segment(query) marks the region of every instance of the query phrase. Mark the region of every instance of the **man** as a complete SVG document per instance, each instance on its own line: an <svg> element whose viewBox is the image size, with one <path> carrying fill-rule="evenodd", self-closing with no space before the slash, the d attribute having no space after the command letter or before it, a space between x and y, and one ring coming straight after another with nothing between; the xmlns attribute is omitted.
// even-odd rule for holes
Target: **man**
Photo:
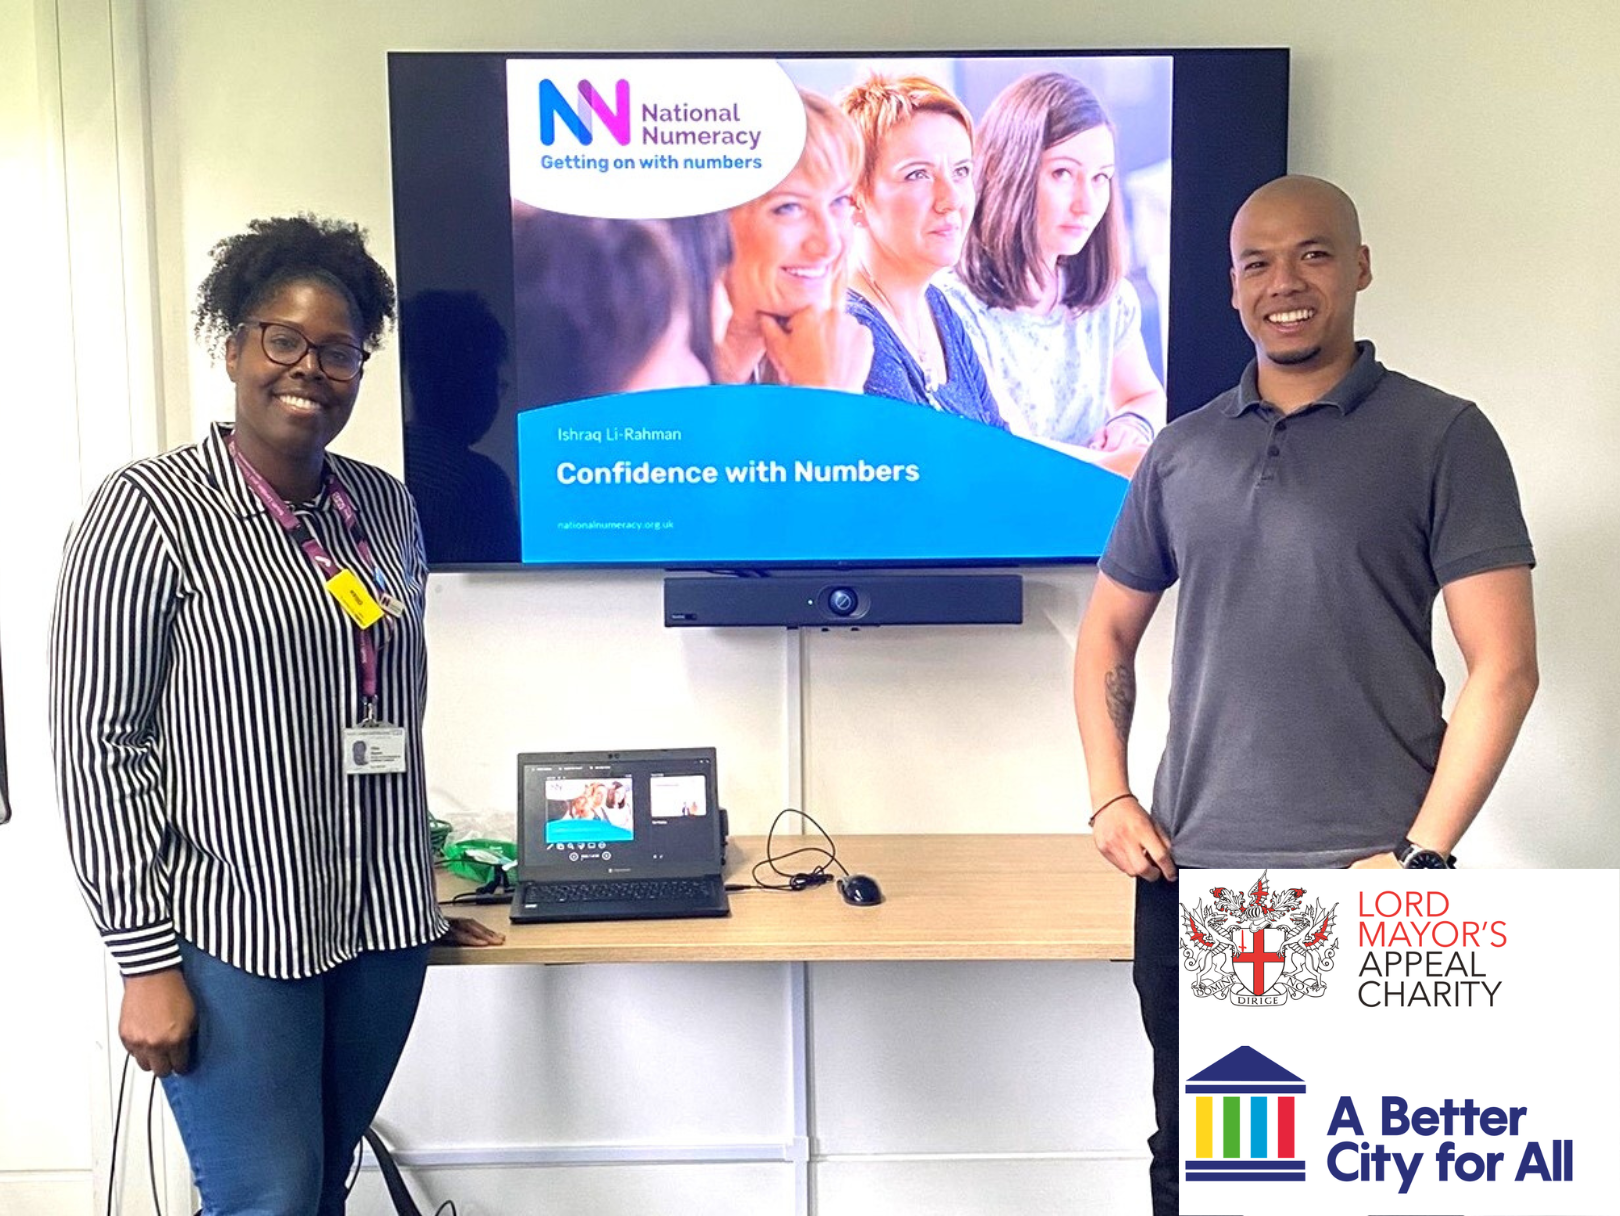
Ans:
<svg viewBox="0 0 1620 1216"><path fill-rule="evenodd" d="M1256 352L1237 387L1170 425L1147 452L1106 549L1076 649L1075 700L1088 772L1096 846L1113 865L1137 878L1134 976L1154 1054L1157 1132L1151 1139L1154 1216L1178 1210L1177 867L1445 866L1499 774L1537 687L1530 567L1535 564L1507 455L1478 407L1381 367L1371 344L1354 340L1355 299L1373 277L1354 205L1340 189L1318 179L1285 176L1258 189L1239 210L1231 231L1233 301ZM1134 654L1164 590L1180 581L1168 733L1149 812L1130 790L1125 756L1135 700ZM1430 637L1435 596L1441 595L1468 672L1447 727Z"/></svg>

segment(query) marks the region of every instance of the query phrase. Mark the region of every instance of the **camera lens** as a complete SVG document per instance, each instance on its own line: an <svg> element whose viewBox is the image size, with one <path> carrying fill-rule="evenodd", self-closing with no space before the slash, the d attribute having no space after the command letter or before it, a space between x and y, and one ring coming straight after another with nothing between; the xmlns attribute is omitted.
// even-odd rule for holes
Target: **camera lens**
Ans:
<svg viewBox="0 0 1620 1216"><path fill-rule="evenodd" d="M827 607L832 614L843 617L850 616L857 610L858 600L854 589L846 587L835 587L830 590L827 597Z"/></svg>

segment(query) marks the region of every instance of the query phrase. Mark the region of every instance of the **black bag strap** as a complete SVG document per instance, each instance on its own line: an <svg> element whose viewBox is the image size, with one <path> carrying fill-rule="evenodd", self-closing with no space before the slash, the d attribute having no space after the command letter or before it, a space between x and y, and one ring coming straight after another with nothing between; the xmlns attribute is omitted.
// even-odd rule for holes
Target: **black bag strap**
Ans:
<svg viewBox="0 0 1620 1216"><path fill-rule="evenodd" d="M373 1153L391 1199L397 1216L424 1216L410 1195L400 1171L389 1150L373 1127L368 1127L364 1133L364 1140Z"/></svg>

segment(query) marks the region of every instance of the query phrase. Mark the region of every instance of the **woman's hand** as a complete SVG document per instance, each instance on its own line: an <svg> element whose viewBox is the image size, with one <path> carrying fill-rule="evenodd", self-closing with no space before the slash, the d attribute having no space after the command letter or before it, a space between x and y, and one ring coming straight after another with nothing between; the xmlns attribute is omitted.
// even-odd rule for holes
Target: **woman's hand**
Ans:
<svg viewBox="0 0 1620 1216"><path fill-rule="evenodd" d="M1154 436L1147 421L1130 413L1111 416L1088 441L1088 446L1098 451L1111 452L1131 448L1145 448Z"/></svg>
<svg viewBox="0 0 1620 1216"><path fill-rule="evenodd" d="M757 324L750 325L750 319L756 322L760 319L733 312L729 317L722 337L717 342L714 353L716 382L723 384L741 384L751 382L764 355L764 345Z"/></svg>
<svg viewBox="0 0 1620 1216"><path fill-rule="evenodd" d="M189 1071L191 1041L196 1025L195 1005L180 968L126 978L117 1032L123 1045L140 1068L160 1077Z"/></svg>
<svg viewBox="0 0 1620 1216"><path fill-rule="evenodd" d="M454 947L471 947L496 946L504 943L506 937L475 919L460 917L448 917L449 929L437 944Z"/></svg>
<svg viewBox="0 0 1620 1216"><path fill-rule="evenodd" d="M856 393L863 391L873 358L872 332L840 308L823 308L809 306L785 318L761 315L760 324L767 355L784 384L833 389Z"/></svg>
<svg viewBox="0 0 1620 1216"><path fill-rule="evenodd" d="M1091 462L1127 477L1131 477L1145 455L1152 437L1151 424L1131 414L1111 416L1090 438L1085 446L1092 453Z"/></svg>

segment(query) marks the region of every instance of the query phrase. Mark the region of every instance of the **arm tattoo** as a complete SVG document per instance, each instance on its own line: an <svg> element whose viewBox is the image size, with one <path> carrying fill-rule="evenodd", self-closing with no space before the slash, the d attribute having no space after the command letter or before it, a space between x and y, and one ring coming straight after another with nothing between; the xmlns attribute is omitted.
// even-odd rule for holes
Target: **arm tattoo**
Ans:
<svg viewBox="0 0 1620 1216"><path fill-rule="evenodd" d="M1122 664L1105 674L1104 681L1107 709L1121 743L1127 743L1133 716L1136 696L1134 672L1128 665Z"/></svg>

